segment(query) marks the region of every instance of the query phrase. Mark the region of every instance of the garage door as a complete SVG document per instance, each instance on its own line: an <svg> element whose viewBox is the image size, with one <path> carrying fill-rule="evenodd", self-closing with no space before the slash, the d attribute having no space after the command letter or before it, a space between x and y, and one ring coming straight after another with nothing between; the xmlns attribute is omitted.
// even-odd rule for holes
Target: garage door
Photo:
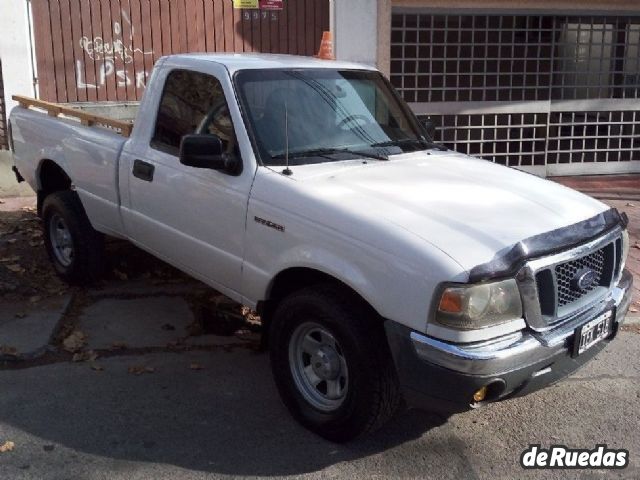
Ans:
<svg viewBox="0 0 640 480"><path fill-rule="evenodd" d="M33 28L40 97L45 100L60 102L135 101L140 99L155 61L163 55L190 52L254 52L311 55L317 52L323 31L329 29L329 0L287 0L283 2L266 2L271 9L233 9L234 0L39 0L31 3L33 16Z"/></svg>
<svg viewBox="0 0 640 480"><path fill-rule="evenodd" d="M391 60L391 80L417 113L434 119L439 126L438 139L454 149L497 162L549 175L630 172L640 172L640 16L619 15L599 16L592 15L448 14L412 9L394 9L392 19Z"/></svg>

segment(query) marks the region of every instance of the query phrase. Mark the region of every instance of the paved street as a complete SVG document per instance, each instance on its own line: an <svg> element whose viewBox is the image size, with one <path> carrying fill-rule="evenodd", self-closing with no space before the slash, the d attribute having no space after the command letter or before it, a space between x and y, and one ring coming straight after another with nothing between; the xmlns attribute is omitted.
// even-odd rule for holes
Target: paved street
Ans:
<svg viewBox="0 0 640 480"><path fill-rule="evenodd" d="M0 302L0 360L0 443L13 442L13 450L0 453L0 479L190 479L240 476L314 478L640 478L640 415L637 406L640 395L640 317L634 312L616 340L593 361L569 379L527 397L488 406L480 410L445 418L414 411L407 412L372 436L346 445L334 445L319 438L295 424L280 402L271 377L268 355L258 351L259 326L252 314L121 241L109 245L110 271L104 283L93 289L68 289L49 276L27 199L25 210L11 218L18 229L1 222L0 269L16 264L24 272L0 277L6 291ZM630 466L622 471L523 471L519 464L520 454L532 443L589 448L601 443L630 450ZM617 201L635 219L640 208ZM632 261L637 269L639 248L634 249ZM24 335L22 324L34 335Z"/></svg>

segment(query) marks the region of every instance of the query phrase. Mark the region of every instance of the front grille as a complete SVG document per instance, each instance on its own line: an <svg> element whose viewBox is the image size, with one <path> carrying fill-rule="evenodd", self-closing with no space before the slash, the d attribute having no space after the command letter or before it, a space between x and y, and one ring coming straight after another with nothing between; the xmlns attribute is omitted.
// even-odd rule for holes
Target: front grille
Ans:
<svg viewBox="0 0 640 480"><path fill-rule="evenodd" d="M618 243L614 241L585 255L560 263L548 265L536 272L535 277L540 308L540 312L546 319L546 324L552 324L560 320L582 306L587 304L598 297L599 293L604 293L611 285L616 271ZM582 290L576 284L582 272L586 272L591 269L595 274L592 283Z"/></svg>
<svg viewBox="0 0 640 480"><path fill-rule="evenodd" d="M558 307L562 307L576 301L585 296L599 286L601 281L604 268L605 256L604 248L578 259L559 264L555 266L556 280L557 302ZM596 274L596 278L592 285L583 290L577 289L572 286L572 281L577 273L584 269L592 269Z"/></svg>

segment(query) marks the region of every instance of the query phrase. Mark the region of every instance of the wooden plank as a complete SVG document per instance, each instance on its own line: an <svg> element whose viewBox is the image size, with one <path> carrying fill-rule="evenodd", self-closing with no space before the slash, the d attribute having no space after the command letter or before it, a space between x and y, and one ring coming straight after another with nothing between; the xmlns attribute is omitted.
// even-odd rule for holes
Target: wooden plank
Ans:
<svg viewBox="0 0 640 480"><path fill-rule="evenodd" d="M13 100L19 103L20 107L24 108L28 108L32 107L45 110L48 115L56 117L61 114L67 117L79 119L83 124L88 125L98 124L120 130L121 134L126 137L130 136L133 127L133 123L114 119L107 117L91 114L74 108L68 107L54 103L35 99L23 96L13 95Z"/></svg>
<svg viewBox="0 0 640 480"><path fill-rule="evenodd" d="M132 9L130 0L120 0L121 15L122 21L121 25L122 31L122 38L123 44L126 48L126 53L124 62L125 72L125 77L124 79L126 91L126 101L135 101L137 97L135 85L135 75L134 58L129 47L133 46L133 37L134 29L131 18L131 11Z"/></svg>
<svg viewBox="0 0 640 480"><path fill-rule="evenodd" d="M93 33L91 21L91 0L81 0L80 4L81 8L81 23L83 47L83 53L82 57L76 59L76 69L78 77L84 72L84 83L86 87L88 101L93 102L97 101L97 87L95 63L91 57L91 53L93 46Z"/></svg>
<svg viewBox="0 0 640 480"><path fill-rule="evenodd" d="M170 11L171 27L170 31L172 48L171 52L175 54L181 52L182 47L181 44L179 31L180 27L180 9L179 4L182 0L170 0Z"/></svg>
<svg viewBox="0 0 640 480"><path fill-rule="evenodd" d="M63 102L68 102L67 96L66 79L64 68L62 28L62 25L58 0L52 0L49 2L50 10L52 35L51 40L53 47L54 70L56 89L56 101Z"/></svg>
<svg viewBox="0 0 640 480"><path fill-rule="evenodd" d="M172 54L172 48L171 44L172 40L171 19L171 9L169 0L160 0L160 26L156 29L161 32L162 42L162 56Z"/></svg>
<svg viewBox="0 0 640 480"><path fill-rule="evenodd" d="M59 4L61 20L65 25L62 29L62 54L60 59L65 73L65 82L67 86L67 102L78 102L78 96L76 78L76 70L74 67L74 41L69 23L71 16L71 12L69 0L59 0Z"/></svg>
<svg viewBox="0 0 640 480"><path fill-rule="evenodd" d="M152 48L153 52L152 61L154 65L163 54L162 33L162 24L160 0L150 0L150 22L152 30Z"/></svg>
<svg viewBox="0 0 640 480"><path fill-rule="evenodd" d="M314 2L319 0L304 0L305 8L305 20L304 18L305 26L306 37L305 46L305 55L311 56L317 53L317 50L313 51L316 44L315 29L315 13Z"/></svg>
<svg viewBox="0 0 640 480"><path fill-rule="evenodd" d="M231 51L236 52L244 52L243 29L243 23L244 23L242 10L236 9L232 9L233 23L233 47Z"/></svg>
<svg viewBox="0 0 640 480"><path fill-rule="evenodd" d="M218 0L222 3L223 9L224 31L224 52L231 52L235 51L235 43L234 45L235 37L235 26L236 22L234 12L232 6L232 0Z"/></svg>
<svg viewBox="0 0 640 480"><path fill-rule="evenodd" d="M172 0L177 3L178 9L178 22L176 26L178 30L173 34L177 34L179 39L179 50L175 53L184 53L188 52L188 29L186 11L186 5L185 0Z"/></svg>
<svg viewBox="0 0 640 480"><path fill-rule="evenodd" d="M280 30L279 32L281 11L268 11L268 20L270 40L270 53L280 53Z"/></svg>
<svg viewBox="0 0 640 480"><path fill-rule="evenodd" d="M288 48L286 53L293 54L298 54L298 36L297 34L298 30L297 13L298 11L297 6L298 0L291 0L286 2L286 6L288 14Z"/></svg>
<svg viewBox="0 0 640 480"><path fill-rule="evenodd" d="M141 14L141 0L130 0L131 12L131 27L133 34L132 42L133 54L133 70L134 72L132 80L135 87L135 100L140 100L143 94L143 90L141 81L144 77L145 66L144 65L144 51L142 25Z"/></svg>
<svg viewBox="0 0 640 480"><path fill-rule="evenodd" d="M317 0L314 2L315 6L315 42L313 48L314 52L318 52L320 46L322 34L326 30L330 29L324 25L324 12L325 8L328 12L328 0Z"/></svg>
<svg viewBox="0 0 640 480"><path fill-rule="evenodd" d="M151 4L150 0L141 0L141 24L142 38L143 60L143 76L142 80L144 84L143 91L146 86L154 64L154 55L153 30L160 27L156 24L152 24L152 19Z"/></svg>
<svg viewBox="0 0 640 480"><path fill-rule="evenodd" d="M214 0L204 0L204 27L205 47L205 51L210 52L215 52L216 50L215 46L216 40L216 30L214 8Z"/></svg>
<svg viewBox="0 0 640 480"><path fill-rule="evenodd" d="M288 12L287 3L285 3L283 10L280 11L278 17L278 28L277 28L279 36L278 49L278 53L288 53Z"/></svg>
<svg viewBox="0 0 640 480"><path fill-rule="evenodd" d="M97 47L101 43L100 39L104 39L102 28L102 16L101 1L91 0L91 22L93 35L92 39L94 42L94 67L96 71L97 101L107 101L107 95L106 82L109 67L106 64L104 60L104 55Z"/></svg>
<svg viewBox="0 0 640 480"><path fill-rule="evenodd" d="M88 99L85 79L84 62L83 64L84 53L80 42L83 35L82 30L81 4L80 0L70 0L70 27L73 43L73 69L75 74L77 98L79 102L84 102Z"/></svg>
<svg viewBox="0 0 640 480"><path fill-rule="evenodd" d="M270 11L266 10L262 10L260 13L260 40L259 51L263 53L270 53L272 50L271 46L270 23Z"/></svg>
<svg viewBox="0 0 640 480"><path fill-rule="evenodd" d="M111 23L110 28L112 39L114 43L123 46L125 45L123 35L123 31L122 27L123 21L121 5L119 0L109 0ZM118 101L127 101L126 78L122 78L121 73L116 73L115 78L115 99ZM126 71L126 65L122 53L118 54L114 54L114 65L116 72L121 72Z"/></svg>
<svg viewBox="0 0 640 480"><path fill-rule="evenodd" d="M248 39L249 47L251 52L261 52L263 48L260 28L261 28L261 10L252 10L251 21L251 35Z"/></svg>
<svg viewBox="0 0 640 480"><path fill-rule="evenodd" d="M219 0L211 0L213 11L213 20L215 27L214 46L213 50L209 49L209 51L221 52L225 51L224 42L224 22L223 1Z"/></svg>
<svg viewBox="0 0 640 480"><path fill-rule="evenodd" d="M34 27L33 29L38 76L39 98L46 100L56 100L56 95L53 52L51 40L51 28L48 1L32 2L32 10Z"/></svg>
<svg viewBox="0 0 640 480"><path fill-rule="evenodd" d="M103 38L103 44L105 47L105 51L101 56L105 71L105 91L107 100L112 101L118 100L116 90L118 81L116 72L118 69L116 59L118 55L116 52L111 53L114 42L113 23L111 15L111 6L109 0L102 0L99 2L101 14Z"/></svg>

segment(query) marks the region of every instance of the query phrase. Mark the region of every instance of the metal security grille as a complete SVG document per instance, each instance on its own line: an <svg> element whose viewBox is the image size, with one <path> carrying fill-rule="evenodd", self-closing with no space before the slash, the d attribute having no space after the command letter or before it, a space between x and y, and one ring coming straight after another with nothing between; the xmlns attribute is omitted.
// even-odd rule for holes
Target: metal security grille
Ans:
<svg viewBox="0 0 640 480"><path fill-rule="evenodd" d="M640 108L640 15L571 15L443 14L413 9L393 9L391 38L391 81L418 114L430 117L440 125L438 140L459 151L513 166L536 167L549 174L640 170L638 148L638 124Z"/></svg>

